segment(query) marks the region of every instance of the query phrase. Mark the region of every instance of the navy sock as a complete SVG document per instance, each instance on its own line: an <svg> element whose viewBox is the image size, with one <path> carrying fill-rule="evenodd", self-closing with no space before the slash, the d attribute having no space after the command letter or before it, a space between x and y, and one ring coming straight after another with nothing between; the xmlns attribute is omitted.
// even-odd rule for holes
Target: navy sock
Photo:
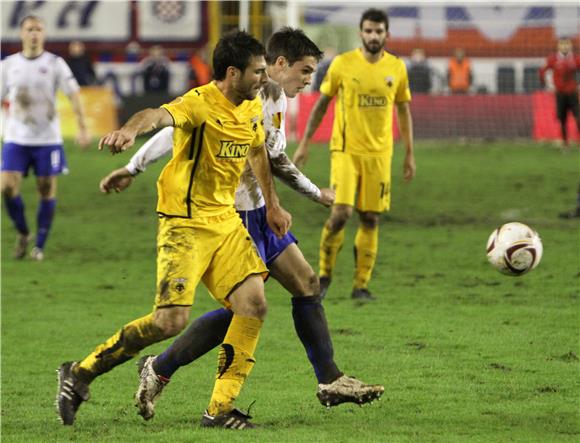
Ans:
<svg viewBox="0 0 580 443"><path fill-rule="evenodd" d="M176 372L179 367L184 366L192 362L222 343L224 339L234 314L228 309L222 308L217 310L207 313L193 321L183 334L178 337L162 354L158 355L153 364L153 368L156 374L168 379Z"/></svg>
<svg viewBox="0 0 580 443"><path fill-rule="evenodd" d="M9 216L13 222L16 229L20 234L24 235L28 235L29 231L26 220L25 215L24 207L24 203L20 195L14 197L5 197L4 200L7 211Z"/></svg>
<svg viewBox="0 0 580 443"><path fill-rule="evenodd" d="M56 204L56 199L41 199L40 202L37 215L37 221L38 229L37 233L35 246L42 250L47 239L54 216Z"/></svg>
<svg viewBox="0 0 580 443"><path fill-rule="evenodd" d="M333 357L333 347L325 315L320 296L309 296L305 297L292 297L293 310L292 312L296 331L306 351L308 357L313 367L319 383L324 384L330 383L338 378L342 375L335 363Z"/></svg>

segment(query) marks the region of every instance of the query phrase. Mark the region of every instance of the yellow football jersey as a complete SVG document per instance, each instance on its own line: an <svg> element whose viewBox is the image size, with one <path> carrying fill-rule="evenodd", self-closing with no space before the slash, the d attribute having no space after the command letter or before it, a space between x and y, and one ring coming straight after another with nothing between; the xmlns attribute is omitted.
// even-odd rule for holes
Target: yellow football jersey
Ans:
<svg viewBox="0 0 580 443"><path fill-rule="evenodd" d="M174 120L173 157L163 170L157 182L158 194L158 213L170 216L191 218L196 215L217 215L233 209L235 192L245 165L249 150L259 148L264 142L264 134L261 101L258 97L250 101L246 100L237 106L230 102L213 82L188 92L162 107L169 111Z"/></svg>
<svg viewBox="0 0 580 443"><path fill-rule="evenodd" d="M321 93L328 96L337 96L330 149L361 155L384 155L384 153L392 153L393 138L392 134L393 112L393 103L411 101L406 66L401 59L385 51L383 56L377 63L369 63L364 57L360 48L338 55L332 62L320 88Z"/></svg>

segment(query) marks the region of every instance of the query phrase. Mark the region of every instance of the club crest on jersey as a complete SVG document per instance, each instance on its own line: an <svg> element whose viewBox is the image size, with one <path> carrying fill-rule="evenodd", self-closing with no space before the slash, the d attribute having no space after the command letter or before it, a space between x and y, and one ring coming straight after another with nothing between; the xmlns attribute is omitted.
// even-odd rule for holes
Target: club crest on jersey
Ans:
<svg viewBox="0 0 580 443"><path fill-rule="evenodd" d="M220 148L216 158L222 160L231 160L244 159L247 155L250 147L250 143L236 143L231 140L220 140Z"/></svg>
<svg viewBox="0 0 580 443"><path fill-rule="evenodd" d="M394 82L394 78L392 76L389 76L385 77L385 82L388 87L392 87Z"/></svg>
<svg viewBox="0 0 580 443"><path fill-rule="evenodd" d="M181 293L185 290L185 286L187 282L187 279L185 278L174 278L173 281L174 290L179 293Z"/></svg>

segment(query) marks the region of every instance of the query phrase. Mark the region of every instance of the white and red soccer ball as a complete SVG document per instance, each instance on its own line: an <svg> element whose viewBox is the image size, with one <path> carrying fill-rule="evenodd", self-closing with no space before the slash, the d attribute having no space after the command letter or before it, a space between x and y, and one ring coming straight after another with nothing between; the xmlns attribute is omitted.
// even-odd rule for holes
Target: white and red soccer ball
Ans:
<svg viewBox="0 0 580 443"><path fill-rule="evenodd" d="M539 263L542 257L543 251L543 246L538 233L528 226L522 223L516 222L510 222L496 229L491 235L487 243L487 257L492 266L503 274L514 276L520 276L534 269Z"/></svg>

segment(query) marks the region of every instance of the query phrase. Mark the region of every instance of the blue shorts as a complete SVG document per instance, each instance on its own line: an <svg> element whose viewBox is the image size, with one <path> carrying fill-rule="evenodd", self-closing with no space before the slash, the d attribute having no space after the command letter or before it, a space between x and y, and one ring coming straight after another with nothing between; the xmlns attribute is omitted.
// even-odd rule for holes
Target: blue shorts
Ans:
<svg viewBox="0 0 580 443"><path fill-rule="evenodd" d="M267 223L266 218L266 206L261 207L261 208L249 211L238 211L241 218L252 238L263 261L268 267L291 243L297 243L297 240L290 231L280 239L276 236Z"/></svg>
<svg viewBox="0 0 580 443"><path fill-rule="evenodd" d="M57 175L68 171L64 150L62 144L44 145L37 146L23 145L10 142L3 143L1 171L15 171L20 172L26 177L31 166L33 167L35 175L41 177Z"/></svg>

